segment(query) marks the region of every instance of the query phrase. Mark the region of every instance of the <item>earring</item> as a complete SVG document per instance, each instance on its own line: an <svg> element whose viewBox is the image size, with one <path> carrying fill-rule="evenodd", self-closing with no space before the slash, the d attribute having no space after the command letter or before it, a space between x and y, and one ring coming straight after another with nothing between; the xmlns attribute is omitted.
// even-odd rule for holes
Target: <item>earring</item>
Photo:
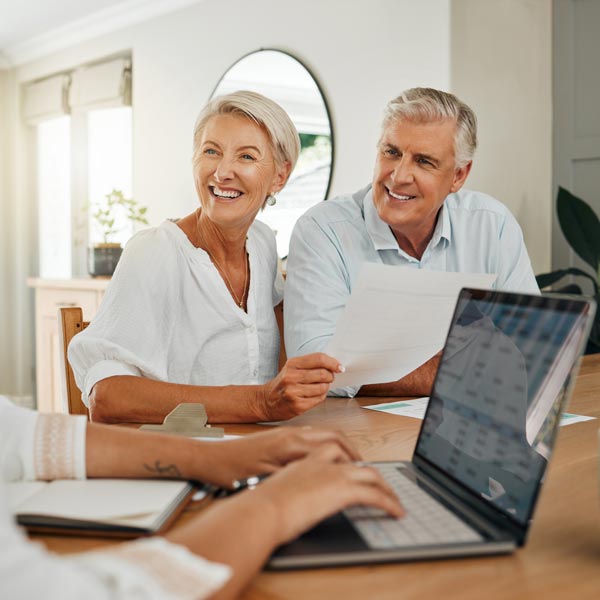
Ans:
<svg viewBox="0 0 600 600"><path fill-rule="evenodd" d="M275 205L277 200L275 195L274 194L270 194L268 197L267 195L266 204L270 206L274 206Z"/></svg>

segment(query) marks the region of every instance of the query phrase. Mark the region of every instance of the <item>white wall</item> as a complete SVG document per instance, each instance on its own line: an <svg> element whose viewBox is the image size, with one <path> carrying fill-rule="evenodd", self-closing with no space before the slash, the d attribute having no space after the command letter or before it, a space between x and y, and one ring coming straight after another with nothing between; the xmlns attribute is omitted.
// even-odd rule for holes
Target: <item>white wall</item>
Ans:
<svg viewBox="0 0 600 600"><path fill-rule="evenodd" d="M452 90L475 110L479 121L479 146L467 187L490 193L509 206L521 225L535 272L540 273L551 269L552 185L552 3L547 0L453 0L451 7L452 56L451 67Z"/></svg>
<svg viewBox="0 0 600 600"><path fill-rule="evenodd" d="M386 102L407 87L418 85L448 88L450 83L450 0L306 0L299 2L291 0L224 0L200 4L105 36L19 67L14 75L22 83L129 49L133 55L134 151L134 196L149 207L149 217L153 225L168 217L185 215L197 206L190 170L191 138L194 119L224 71L242 55L262 47L278 48L296 55L317 76L332 112L336 154L332 194L356 190L370 180L381 113ZM13 171L15 193L10 202L17 207L12 224L20 234L20 251L25 253L15 268L11 292L17 305L31 317L31 293L24 285L25 277L35 274L32 260L27 257L28 248L35 248L36 229L31 178L25 158L30 131L20 125L14 143L19 161ZM25 394L31 386L30 368L34 349L23 346L14 385L17 393ZM24 340L31 340L31 323L23 318ZM2 345L12 344L10 337Z"/></svg>

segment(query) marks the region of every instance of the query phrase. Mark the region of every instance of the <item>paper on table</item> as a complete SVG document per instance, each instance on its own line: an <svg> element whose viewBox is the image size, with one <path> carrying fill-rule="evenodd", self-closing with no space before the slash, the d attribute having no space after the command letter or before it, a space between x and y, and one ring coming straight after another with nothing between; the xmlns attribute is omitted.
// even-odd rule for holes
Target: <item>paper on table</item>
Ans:
<svg viewBox="0 0 600 600"><path fill-rule="evenodd" d="M424 397L411 400L399 401L388 403L362 406L362 408L383 412L400 416L405 416L420 419L424 419L429 399L429 397ZM559 426L564 426L576 423L595 419L595 417L586 416L567 413L562 413L560 419Z"/></svg>
<svg viewBox="0 0 600 600"><path fill-rule="evenodd" d="M592 420L596 418L594 417L573 414L569 413L562 413L560 419L559 426L563 426L585 421Z"/></svg>
<svg viewBox="0 0 600 600"><path fill-rule="evenodd" d="M378 411L401 416L406 416L423 420L427 407L429 397L416 398L418 399L393 402L394 403L379 404L363 406L362 408Z"/></svg>
<svg viewBox="0 0 600 600"><path fill-rule="evenodd" d="M343 364L346 371L336 376L332 388L396 381L417 368L442 349L460 289L466 287L489 289L497 275L431 271L394 266L366 263L360 273L349 300L336 326L336 330L325 351Z"/></svg>

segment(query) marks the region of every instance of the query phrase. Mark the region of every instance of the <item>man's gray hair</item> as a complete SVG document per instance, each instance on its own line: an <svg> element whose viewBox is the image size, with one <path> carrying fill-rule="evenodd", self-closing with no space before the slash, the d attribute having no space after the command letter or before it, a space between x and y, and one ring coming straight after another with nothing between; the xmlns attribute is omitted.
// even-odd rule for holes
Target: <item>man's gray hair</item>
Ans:
<svg viewBox="0 0 600 600"><path fill-rule="evenodd" d="M463 167L472 160L477 144L477 122L476 117L472 109L453 94L430 88L417 88L407 89L399 96L388 103L384 111L383 130L395 121L402 120L418 123L428 123L452 118L456 123L455 146L455 163L457 168Z"/></svg>
<svg viewBox="0 0 600 600"><path fill-rule="evenodd" d="M296 164L300 151L300 142L297 130L286 111L278 104L272 100L258 93L250 91L239 91L225 95L216 97L210 100L201 111L197 119L194 130L193 151L193 166L196 171L201 154L201 143L205 127L211 118L218 115L238 115L248 118L264 129L268 136L271 143L271 148L277 164L281 166L286 162L290 163L290 174Z"/></svg>

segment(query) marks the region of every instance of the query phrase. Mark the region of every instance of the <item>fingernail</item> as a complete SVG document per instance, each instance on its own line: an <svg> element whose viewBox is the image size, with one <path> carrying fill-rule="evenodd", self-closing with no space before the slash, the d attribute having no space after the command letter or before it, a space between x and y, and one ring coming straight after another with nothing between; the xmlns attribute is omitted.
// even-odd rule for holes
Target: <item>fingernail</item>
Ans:
<svg viewBox="0 0 600 600"><path fill-rule="evenodd" d="M340 364L339 366L338 364L338 372L340 373L344 373L346 370L344 366Z"/></svg>

